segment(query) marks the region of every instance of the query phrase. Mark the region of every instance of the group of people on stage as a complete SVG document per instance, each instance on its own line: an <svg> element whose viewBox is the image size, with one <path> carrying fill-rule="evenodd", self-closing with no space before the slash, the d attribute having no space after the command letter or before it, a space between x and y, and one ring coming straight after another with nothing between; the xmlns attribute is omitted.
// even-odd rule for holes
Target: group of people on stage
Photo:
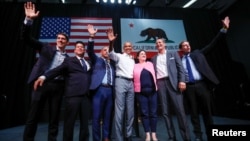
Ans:
<svg viewBox="0 0 250 141"><path fill-rule="evenodd" d="M177 118L180 133L184 141L191 141L189 127L184 106L184 99L187 100L192 125L195 136L195 141L200 141L204 140L199 115L201 111L207 135L209 126L213 124L210 93L207 83L218 84L219 81L208 64L204 55L210 52L217 42L224 36L228 29L230 21L228 17L222 20L223 26L211 43L200 50L195 50L191 52L191 48L188 41L184 41L179 44L179 51L168 51L165 39L157 38L155 44L158 52L150 61L147 57L147 52L143 50L138 51L135 57L132 55L133 47L132 42L125 42L123 45L123 53L117 53L114 49L114 42L117 37L112 28L107 29L107 38L109 41L109 46L104 46L100 52L100 56L96 55L94 49L95 34L99 31L90 24L86 27L89 33L89 37L87 45L80 41L76 41L74 50L75 56L71 57L66 53L65 49L69 42L69 36L63 32L57 34L56 42L56 46L52 46L47 43L40 42L30 36L33 20L39 16L39 12L31 1L24 4L25 18L21 36L28 46L38 51L40 55L31 72L28 82L33 85L30 110L27 119L23 137L23 141L34 141L37 128L42 109L46 101L48 101L49 107L49 116L48 141L57 141L59 118L62 99L64 96L65 107L64 116L63 141L73 141L74 129L75 122L79 114L80 124L79 141L88 141L90 136L89 131L88 124L91 112L92 124L92 135L93 141L111 141L111 129L114 133L114 141L131 141L133 128L134 116L134 101L136 100L139 105L141 121L145 132L145 141L158 141L157 134L158 105L160 105L161 111L167 130L169 141L176 141L176 135L172 117L173 116L172 109ZM89 57L88 61L84 58L85 52Z"/></svg>

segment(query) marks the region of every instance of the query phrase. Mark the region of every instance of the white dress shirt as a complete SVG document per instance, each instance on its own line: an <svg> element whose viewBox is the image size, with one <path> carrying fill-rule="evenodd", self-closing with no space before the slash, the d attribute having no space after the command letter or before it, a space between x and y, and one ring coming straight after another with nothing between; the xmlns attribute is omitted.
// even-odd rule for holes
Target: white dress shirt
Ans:
<svg viewBox="0 0 250 141"><path fill-rule="evenodd" d="M122 76L127 78L131 78L132 80L133 76L133 71L135 62L132 56L125 53L117 53L113 51L111 51L109 55L110 59L114 60L116 63L116 76Z"/></svg>
<svg viewBox="0 0 250 141"><path fill-rule="evenodd" d="M167 61L166 57L167 59L166 50L165 53L161 54L158 53L157 57L156 61L157 59L156 66L156 71L157 79L159 79L163 78L168 77L167 62Z"/></svg>
<svg viewBox="0 0 250 141"><path fill-rule="evenodd" d="M85 59L78 56L76 56L81 64L82 64L80 60L81 59L83 59L87 67L87 72L90 68L90 65Z"/></svg>

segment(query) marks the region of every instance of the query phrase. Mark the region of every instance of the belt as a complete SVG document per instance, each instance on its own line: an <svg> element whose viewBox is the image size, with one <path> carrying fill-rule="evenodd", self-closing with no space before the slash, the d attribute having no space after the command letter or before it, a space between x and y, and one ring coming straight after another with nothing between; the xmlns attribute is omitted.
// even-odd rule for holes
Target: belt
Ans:
<svg viewBox="0 0 250 141"><path fill-rule="evenodd" d="M165 77L157 79L158 80L168 80L170 78L168 77Z"/></svg>
<svg viewBox="0 0 250 141"><path fill-rule="evenodd" d="M188 82L185 84L189 85L193 85L196 84L200 82L202 82L202 80L196 80L193 82Z"/></svg>
<svg viewBox="0 0 250 141"><path fill-rule="evenodd" d="M129 78L121 76L116 76L116 78L119 78L124 79L130 81L134 80L131 78Z"/></svg>
<svg viewBox="0 0 250 141"><path fill-rule="evenodd" d="M112 85L108 84L106 84L102 83L101 86L106 87L112 87Z"/></svg>

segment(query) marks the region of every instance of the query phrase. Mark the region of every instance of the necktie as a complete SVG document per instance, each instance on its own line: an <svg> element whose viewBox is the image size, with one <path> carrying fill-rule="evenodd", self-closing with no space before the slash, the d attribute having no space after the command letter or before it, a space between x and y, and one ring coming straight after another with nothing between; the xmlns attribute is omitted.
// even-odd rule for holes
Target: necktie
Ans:
<svg viewBox="0 0 250 141"><path fill-rule="evenodd" d="M82 65L84 71L87 71L87 67L84 60L81 58L80 61Z"/></svg>
<svg viewBox="0 0 250 141"><path fill-rule="evenodd" d="M111 75L110 66L107 59L106 61L105 59L107 73L107 83L111 85Z"/></svg>
<svg viewBox="0 0 250 141"><path fill-rule="evenodd" d="M194 78L191 67L190 62L188 56L189 55L185 55L186 63L186 67L188 71L188 75L189 81L187 82L194 82Z"/></svg>

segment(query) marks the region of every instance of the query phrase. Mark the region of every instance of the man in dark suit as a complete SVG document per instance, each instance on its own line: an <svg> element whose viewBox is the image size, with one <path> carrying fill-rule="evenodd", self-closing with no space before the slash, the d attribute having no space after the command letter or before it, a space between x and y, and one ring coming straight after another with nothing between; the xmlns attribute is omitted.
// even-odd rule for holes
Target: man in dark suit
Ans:
<svg viewBox="0 0 250 141"><path fill-rule="evenodd" d="M183 140L187 141L190 140L190 137L188 125L185 112L184 109L183 102L183 98L182 91L184 91L186 87L185 80L185 73L180 58L177 53L178 52L171 52L166 50L166 46L165 41L164 39L157 39L156 42L156 47L158 50L158 54L153 57L152 60L156 73L159 98L160 103L163 117L167 128L169 139L170 141L174 141L176 140L176 136L171 113L170 109L174 110L177 117L178 123L179 121L180 132L182 136Z"/></svg>
<svg viewBox="0 0 250 141"><path fill-rule="evenodd" d="M207 83L219 84L219 81L210 67L204 55L205 54L209 53L218 41L220 39L224 36L226 32L229 27L229 23L230 23L229 17L225 17L225 19L221 21L223 22L223 27L217 35L212 41L212 42L205 47L200 50L195 50L191 53L191 48L189 42L187 41L183 41L179 44L179 48L182 55L182 62L187 75L188 76L187 81L187 88L185 92L185 96L189 106L190 110L191 120L194 130L193 130L196 137L196 141L201 141L202 139L202 133L200 123L199 115L199 111L200 109L203 116L203 119L206 130L207 133L209 125L213 124L212 113L211 106L210 91L208 88ZM190 65L190 69L192 70L189 70L189 63Z"/></svg>
<svg viewBox="0 0 250 141"><path fill-rule="evenodd" d="M55 141L58 133L58 128L60 111L62 98L63 94L64 82L63 77L60 76L43 85L40 89L36 91L32 91L30 110L27 118L26 125L24 130L23 139L25 141L34 141L35 136L40 116L41 118L42 111L47 100L49 105L49 118L48 137L48 141ZM26 15L22 28L22 32L21 37L24 41L28 45L36 51L38 51L40 56L37 61L33 68L28 80L28 83L31 84L41 75L45 73L45 72L54 68L61 64L64 59L69 56L65 53L65 49L69 41L68 37L65 33L61 33L57 34L56 39L56 46L51 46L47 43L42 43L37 40L30 37L30 32L33 21L39 15L39 11L35 12L35 5L30 2L24 4L25 15Z"/></svg>
<svg viewBox="0 0 250 141"><path fill-rule="evenodd" d="M97 56L94 51L94 37L97 31L97 29L93 29L93 25L88 25L88 31L90 35L90 37L88 43L88 50L87 48L88 55L92 63L93 67L93 71L91 77L90 91L91 90L93 90L92 101L92 108L93 112L92 121L92 133L93 141L109 141L110 139L110 135L112 119L113 105L113 90L115 74L115 71L114 67L109 59L109 46L106 46L101 49L100 53L100 57ZM101 128L101 118L102 120L102 131Z"/></svg>
<svg viewBox="0 0 250 141"><path fill-rule="evenodd" d="M63 137L63 141L73 141L73 134L75 121L79 112L80 124L80 128L79 141L89 141L89 134L88 123L90 111L89 107L90 107L89 99L88 94L89 90L91 69L90 68L90 63L84 59L85 47L84 43L80 41L77 41L74 50L75 56L66 58L61 65L47 72L42 76L40 76L38 80L34 82L34 90L39 90L43 84L44 80L49 81L58 76L63 75L65 79L65 113L64 120Z"/></svg>

